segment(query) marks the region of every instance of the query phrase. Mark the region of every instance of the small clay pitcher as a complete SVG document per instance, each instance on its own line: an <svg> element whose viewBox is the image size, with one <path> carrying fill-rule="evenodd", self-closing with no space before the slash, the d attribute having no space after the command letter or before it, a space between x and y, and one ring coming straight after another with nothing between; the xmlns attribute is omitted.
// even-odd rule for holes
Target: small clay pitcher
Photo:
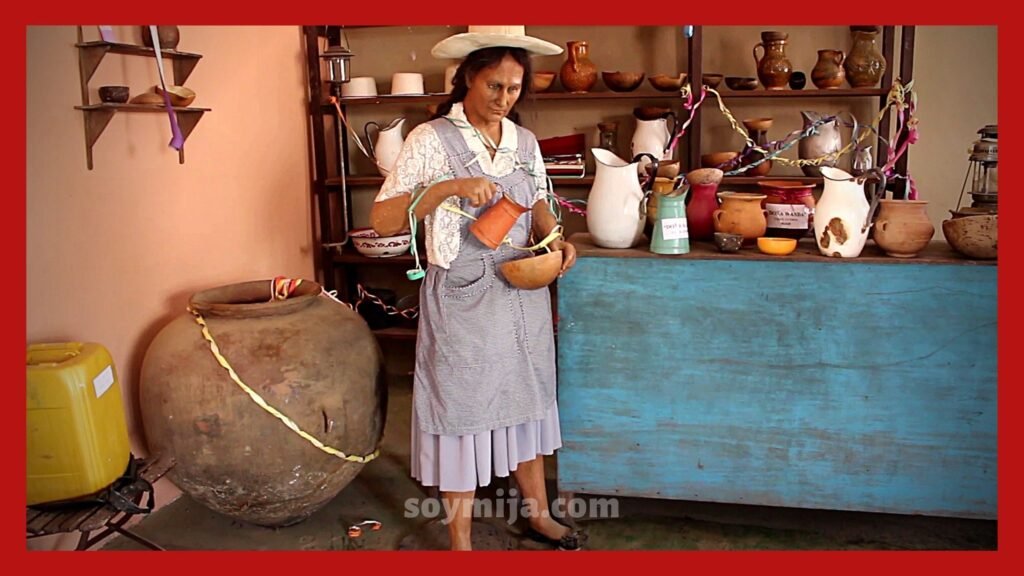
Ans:
<svg viewBox="0 0 1024 576"><path fill-rule="evenodd" d="M743 235L743 245L751 245L756 243L758 237L764 236L767 228L766 212L762 207L762 201L768 197L764 194L733 192L722 192L717 195L722 201L722 207L713 213L714 227L715 232Z"/></svg>
<svg viewBox="0 0 1024 576"><path fill-rule="evenodd" d="M587 41L568 41L567 59L560 69L560 78L567 91L574 93L584 93L589 91L596 83L598 76L597 68L589 58L589 45Z"/></svg>
<svg viewBox="0 0 1024 576"><path fill-rule="evenodd" d="M890 256L900 258L913 258L929 244L934 234L935 229L926 212L927 201L919 200L903 200L881 199L878 216L874 225L874 241Z"/></svg>
<svg viewBox="0 0 1024 576"><path fill-rule="evenodd" d="M493 250L498 248L514 225L519 217L530 209L517 203L506 195L503 195L475 221L469 225L470 232L484 244Z"/></svg>
<svg viewBox="0 0 1024 576"><path fill-rule="evenodd" d="M845 55L843 51L839 50L823 49L825 50L818 50L818 59L816 64L812 70L811 78L814 85L820 89L837 89L841 87L845 79L845 74L843 66Z"/></svg>
<svg viewBox="0 0 1024 576"><path fill-rule="evenodd" d="M763 86L769 90L781 90L786 88L790 79L793 69L785 51L785 46L788 40L788 34L775 31L765 31L761 33L762 41L756 44L752 50L758 77ZM763 51L762 57L758 59L757 50L760 46Z"/></svg>

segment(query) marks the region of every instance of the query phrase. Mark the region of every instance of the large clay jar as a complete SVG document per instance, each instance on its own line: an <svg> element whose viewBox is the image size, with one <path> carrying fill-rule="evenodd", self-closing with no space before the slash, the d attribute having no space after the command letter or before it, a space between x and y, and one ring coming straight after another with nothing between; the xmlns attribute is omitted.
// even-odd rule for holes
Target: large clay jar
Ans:
<svg viewBox="0 0 1024 576"><path fill-rule="evenodd" d="M729 234L739 234L743 236L743 245L751 245L756 243L757 238L764 236L767 228L766 212L762 207L762 201L766 199L766 195L753 193L731 192L722 192L718 194L722 202L722 207L713 213L714 231Z"/></svg>
<svg viewBox="0 0 1024 576"><path fill-rule="evenodd" d="M560 69L560 78L567 91L574 93L583 93L589 91L596 83L598 76L597 68L589 58L589 46L587 41L568 41L567 59Z"/></svg>
<svg viewBox="0 0 1024 576"><path fill-rule="evenodd" d="M878 84L886 69L886 62L877 44L878 26L850 26L853 39L853 44L844 63L844 67L849 84L854 88L872 88Z"/></svg>
<svg viewBox="0 0 1024 576"><path fill-rule="evenodd" d="M236 519L264 526L285 526L301 522L331 500L354 479L379 446L385 423L387 392L381 374L381 352L366 322L354 311L323 293L320 284L303 280L287 298L276 299L271 281L252 281L197 292L190 299L191 314L183 314L164 327L150 344L142 365L140 395L142 419L151 452L172 456L177 462L168 474L174 485L210 509ZM221 359L232 368L242 385L233 379ZM286 421L308 436L299 435ZM207 333L217 346L212 350Z"/></svg>
<svg viewBox="0 0 1024 576"><path fill-rule="evenodd" d="M715 168L703 168L688 172L686 178L690 188L690 199L686 208L686 214L689 238L696 240L711 240L715 231L713 217L714 212L719 208L717 189L724 176L723 170Z"/></svg>
<svg viewBox="0 0 1024 576"><path fill-rule="evenodd" d="M935 229L926 212L927 201L919 200L898 200L882 199L874 226L874 240L890 257L909 258L915 256L928 245L934 235Z"/></svg>
<svg viewBox="0 0 1024 576"><path fill-rule="evenodd" d="M785 52L785 46L788 40L788 34L775 31L765 31L761 33L761 41L752 48L758 77L763 86L769 90L781 90L786 88L793 70L792 65ZM762 58L758 58L757 50L760 46L763 50Z"/></svg>
<svg viewBox="0 0 1024 576"><path fill-rule="evenodd" d="M837 89L841 87L845 79L845 74L843 66L844 60L844 53L840 50L834 50L826 49L818 51L818 59L812 71L812 81L817 88L822 89Z"/></svg>
<svg viewBox="0 0 1024 576"><path fill-rule="evenodd" d="M157 26L157 35L161 49L175 49L179 43L180 37L178 26ZM152 36L149 26L142 26L142 37L143 45L147 47L153 48Z"/></svg>
<svg viewBox="0 0 1024 576"><path fill-rule="evenodd" d="M801 168L805 175L813 177L823 177L819 166L835 167L838 161L838 153L842 148L841 133L835 119L818 125L815 132L805 138L800 139L798 145L798 157L803 160L815 159L831 154L835 155L824 161L818 166L804 164ZM811 125L823 119L825 115L812 111L801 111L803 122L803 130L807 130Z"/></svg>

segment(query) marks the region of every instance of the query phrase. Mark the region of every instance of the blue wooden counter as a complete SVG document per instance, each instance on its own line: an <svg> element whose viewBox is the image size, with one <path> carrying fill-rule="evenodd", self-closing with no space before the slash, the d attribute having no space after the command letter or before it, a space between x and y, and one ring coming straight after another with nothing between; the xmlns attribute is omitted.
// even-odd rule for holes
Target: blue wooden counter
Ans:
<svg viewBox="0 0 1024 576"><path fill-rule="evenodd" d="M767 256L750 247L737 254L720 254L709 244L696 243L688 256L658 256L645 249L615 250L596 248L585 233L571 237L578 250L578 264L558 282L558 396L564 445L557 457L558 492L628 496L959 517L996 518L997 505L997 265L963 259L937 240L915 260L887 258L870 243L860 258L847 260L820 257L811 239L804 239L795 254L784 257Z"/></svg>

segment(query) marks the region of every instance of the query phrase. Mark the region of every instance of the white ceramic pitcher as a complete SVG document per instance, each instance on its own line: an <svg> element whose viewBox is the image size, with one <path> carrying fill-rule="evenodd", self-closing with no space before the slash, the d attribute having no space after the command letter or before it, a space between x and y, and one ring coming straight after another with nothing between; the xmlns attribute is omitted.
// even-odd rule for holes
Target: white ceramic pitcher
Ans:
<svg viewBox="0 0 1024 576"><path fill-rule="evenodd" d="M867 240L871 225L871 220L876 202L869 203L865 192L863 176L858 180L848 173L838 168L823 166L820 169L824 177L824 185L822 194L815 207L814 224L815 240L822 255L832 257L853 258L859 256ZM871 172L881 177L882 181L877 186L878 190L885 191L885 178L878 172Z"/></svg>
<svg viewBox="0 0 1024 576"><path fill-rule="evenodd" d="M666 151L671 135L667 118L658 118L660 119L648 120L636 119L637 125L631 141L631 150L633 158L642 153L647 153L660 160L671 160L672 151ZM645 174L645 170L650 161L646 158L642 158L639 162L637 170L640 174Z"/></svg>
<svg viewBox="0 0 1024 576"><path fill-rule="evenodd" d="M637 168L639 161L627 162L608 150L600 148L590 148L596 162L596 174L587 201L586 224L596 246L608 248L629 248L637 245L642 238L646 215L640 210L645 198L639 179Z"/></svg>
<svg viewBox="0 0 1024 576"><path fill-rule="evenodd" d="M386 177L393 171L404 140L402 132L402 127L405 121L405 117L397 117L383 128L375 122L368 122L364 127L364 132L372 159L376 162L379 173ZM370 126L375 128L377 132L376 143L370 134Z"/></svg>

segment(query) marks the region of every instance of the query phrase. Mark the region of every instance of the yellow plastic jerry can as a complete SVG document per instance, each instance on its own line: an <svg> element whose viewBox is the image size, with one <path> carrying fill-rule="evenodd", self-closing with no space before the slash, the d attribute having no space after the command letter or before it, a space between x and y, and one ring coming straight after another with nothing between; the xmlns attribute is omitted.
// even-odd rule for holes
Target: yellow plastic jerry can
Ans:
<svg viewBox="0 0 1024 576"><path fill-rule="evenodd" d="M108 486L125 472L130 459L130 443L117 373L109 352L101 345L94 343L69 342L28 345L27 352L27 505L71 499L92 494Z"/></svg>

